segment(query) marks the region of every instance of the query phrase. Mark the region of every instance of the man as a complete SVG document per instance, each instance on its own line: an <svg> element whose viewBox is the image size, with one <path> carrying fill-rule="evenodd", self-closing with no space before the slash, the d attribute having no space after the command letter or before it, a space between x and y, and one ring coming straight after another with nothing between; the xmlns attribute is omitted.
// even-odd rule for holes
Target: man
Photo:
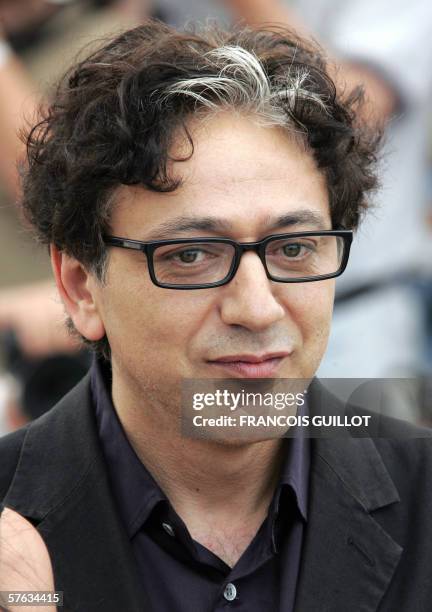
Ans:
<svg viewBox="0 0 432 612"><path fill-rule="evenodd" d="M47 116L29 137L29 167L24 183L24 208L40 239L50 245L55 278L72 326L99 354L89 375L47 415L0 441L0 493L8 514L2 543L10 567L14 564L13 521L28 520L41 536L49 554L56 589L63 591L66 610L178 611L231 609L252 611L426 610L430 599L430 440L397 440L393 437L429 437L429 433L385 418L382 425L385 439L343 437L338 440L262 436L259 440L202 438L182 434L180 393L184 380L312 379L324 353L331 322L335 280L347 265L351 236L376 182L373 167L376 142L357 124L355 110L359 98L339 99L318 50L288 31L242 30L230 33L181 34L152 21L123 34L74 68L59 89ZM309 412L320 402L329 412L341 410L318 385L310 385ZM44 557L45 574L36 579L49 585L51 570ZM12 589L4 577L1 591Z"/></svg>

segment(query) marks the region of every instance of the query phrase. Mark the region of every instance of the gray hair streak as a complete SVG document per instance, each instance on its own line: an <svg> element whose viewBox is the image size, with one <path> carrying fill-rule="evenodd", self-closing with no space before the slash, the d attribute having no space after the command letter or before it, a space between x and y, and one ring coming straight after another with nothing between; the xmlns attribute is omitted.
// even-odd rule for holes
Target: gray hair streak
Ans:
<svg viewBox="0 0 432 612"><path fill-rule="evenodd" d="M236 45L223 45L204 54L209 69L213 74L180 80L168 86L158 97L158 102L163 103L173 96L185 96L196 100L196 111L202 110L209 115L224 109L246 112L256 116L261 124L270 126L293 127L288 120L296 101L307 101L316 106L326 113L327 109L326 103L321 95L308 89L307 84L309 72L306 67L291 65L283 75L278 75L277 79L269 79L262 64L254 53Z"/></svg>

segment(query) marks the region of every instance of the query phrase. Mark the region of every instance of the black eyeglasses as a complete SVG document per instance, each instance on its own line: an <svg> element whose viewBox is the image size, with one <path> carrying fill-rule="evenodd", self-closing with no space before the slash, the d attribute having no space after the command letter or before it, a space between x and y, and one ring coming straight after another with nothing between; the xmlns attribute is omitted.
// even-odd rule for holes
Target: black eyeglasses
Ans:
<svg viewBox="0 0 432 612"><path fill-rule="evenodd" d="M103 238L106 245L142 251L147 257L149 274L153 283L161 288L180 289L201 289L221 286L228 283L232 280L238 269L242 255L247 251L253 251L259 256L268 278L274 282L293 283L317 281L336 277L343 273L347 265L353 232L349 230L325 230L287 233L268 236L257 242L240 243L227 238L203 237L152 241L147 242L111 236Z"/></svg>

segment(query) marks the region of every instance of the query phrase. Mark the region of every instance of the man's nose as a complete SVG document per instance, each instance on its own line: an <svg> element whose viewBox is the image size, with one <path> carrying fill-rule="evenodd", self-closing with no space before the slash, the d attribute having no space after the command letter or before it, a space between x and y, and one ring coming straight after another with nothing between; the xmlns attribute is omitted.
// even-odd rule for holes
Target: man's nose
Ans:
<svg viewBox="0 0 432 612"><path fill-rule="evenodd" d="M265 270L259 256L252 252L245 252L242 257L240 264L235 276L231 282L225 286L221 307L221 319L228 325L239 325L253 331L262 331L278 321L286 315L283 307L277 300L273 294L274 283L267 278Z"/></svg>

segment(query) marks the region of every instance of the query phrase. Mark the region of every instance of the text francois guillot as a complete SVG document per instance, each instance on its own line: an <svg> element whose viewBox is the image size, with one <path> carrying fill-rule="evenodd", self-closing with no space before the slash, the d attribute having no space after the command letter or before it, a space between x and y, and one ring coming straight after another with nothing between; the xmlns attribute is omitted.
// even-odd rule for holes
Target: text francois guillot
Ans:
<svg viewBox="0 0 432 612"><path fill-rule="evenodd" d="M372 415L316 415L312 416L306 415L262 415L240 414L239 416L225 415L214 417L206 417L199 415L193 416L193 425L197 427L264 427L268 426L287 427L306 427L310 426L319 427L353 427L368 426ZM219 406L234 411L240 408L261 407L270 407L280 411L285 408L295 406L300 407L304 405L306 390L302 393L247 393L243 390L237 393L219 389L212 393L193 393L193 407L194 411L200 411L206 407L212 407Z"/></svg>

